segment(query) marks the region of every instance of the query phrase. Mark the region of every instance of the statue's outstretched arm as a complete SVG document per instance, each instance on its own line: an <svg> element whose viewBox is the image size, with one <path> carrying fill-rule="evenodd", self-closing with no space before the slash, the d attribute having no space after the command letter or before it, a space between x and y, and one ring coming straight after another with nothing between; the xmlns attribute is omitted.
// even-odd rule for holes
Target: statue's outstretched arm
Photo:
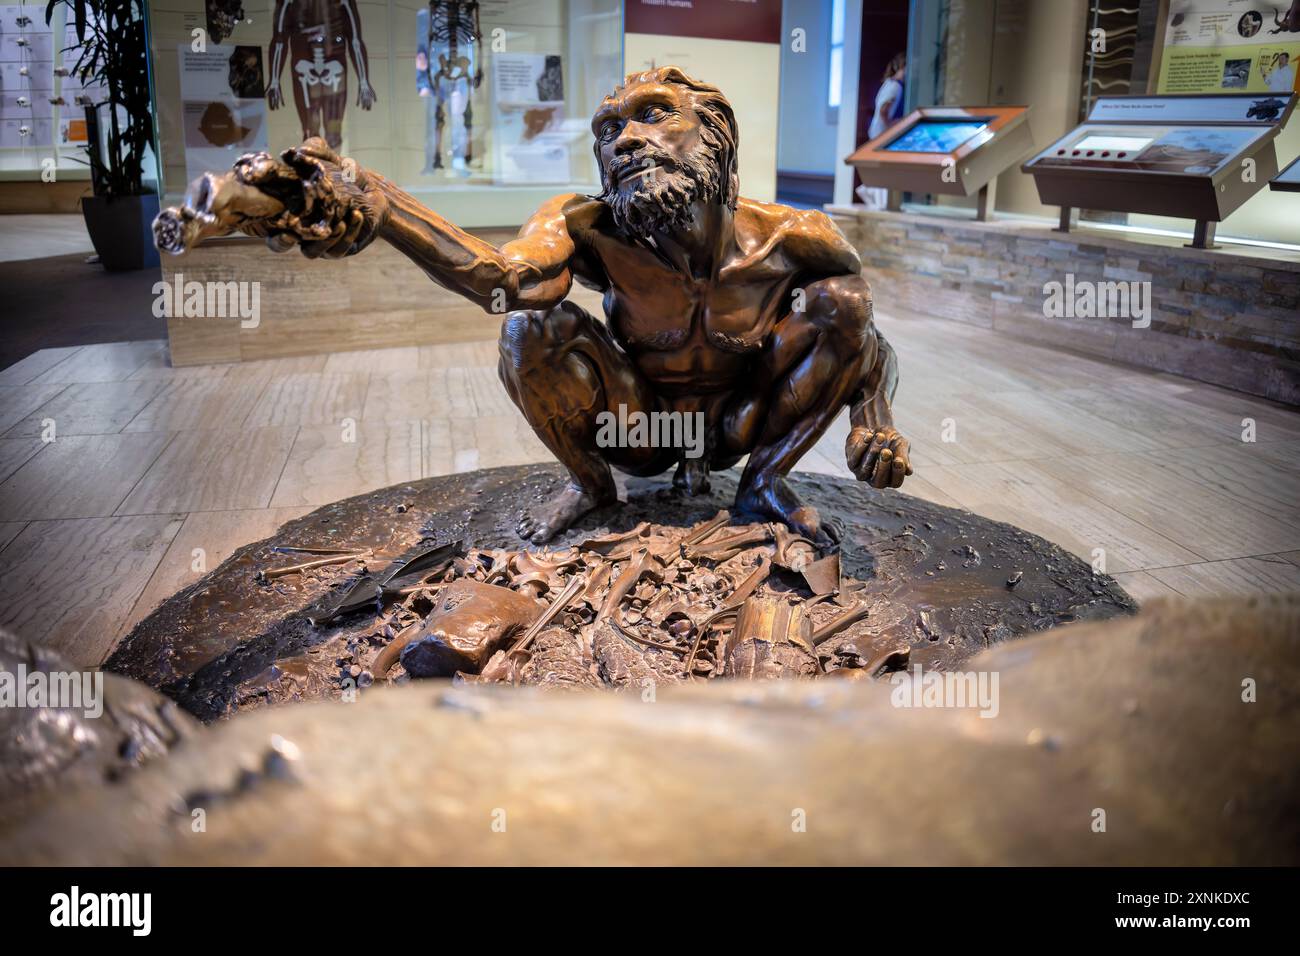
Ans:
<svg viewBox="0 0 1300 956"><path fill-rule="evenodd" d="M495 313L524 308L548 308L562 301L571 286L570 263L575 252L562 209L568 197L556 197L538 211L515 239L499 249L445 220L381 176L335 154L322 139L314 138L275 157L267 153L248 154L237 161L230 173L203 176L191 185L182 206L165 209L154 222L155 242L161 250L178 255L209 238L240 232L265 238L272 249L279 252L298 245L306 256L334 258L355 254L379 237L385 239L441 284Z"/></svg>

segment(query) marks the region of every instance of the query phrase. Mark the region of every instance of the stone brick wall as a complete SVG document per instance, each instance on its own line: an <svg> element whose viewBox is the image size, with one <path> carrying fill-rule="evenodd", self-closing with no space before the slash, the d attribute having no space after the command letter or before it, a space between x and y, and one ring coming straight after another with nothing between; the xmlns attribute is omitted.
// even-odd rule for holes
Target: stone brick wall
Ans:
<svg viewBox="0 0 1300 956"><path fill-rule="evenodd" d="M836 207L829 212L861 254L879 309L899 308L977 325L1003 334L1185 376L1300 406L1300 255L1250 246L1215 250L1187 250L1178 239L1142 241L1096 231L1062 234L1045 225L1000 221L987 223ZM1048 318L1044 312L1048 283L1065 283L1069 273L1077 282L1150 282L1150 327L1134 328L1130 318Z"/></svg>

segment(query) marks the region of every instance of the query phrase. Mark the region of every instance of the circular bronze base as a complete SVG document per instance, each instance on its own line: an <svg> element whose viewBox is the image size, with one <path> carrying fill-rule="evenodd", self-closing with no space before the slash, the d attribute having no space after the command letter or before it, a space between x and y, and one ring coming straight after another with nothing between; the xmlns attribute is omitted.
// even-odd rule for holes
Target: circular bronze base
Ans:
<svg viewBox="0 0 1300 956"><path fill-rule="evenodd" d="M208 721L232 711L279 701L336 697L370 678L365 666L394 635L376 632L375 614L355 615L317 628L305 616L358 578L358 563L337 564L266 580L258 573L293 560L309 561L324 549L371 550L366 565L374 572L413 547L460 539L466 548L526 548L514 531L521 510L558 492L565 477L558 465L497 468L406 483L333 503L284 525L273 537L241 548L217 569L166 601L125 639L106 664L108 670L137 678L163 691L196 716ZM863 582L871 613L846 634L865 660L901 645L909 648L911 664L950 669L991 645L1067 621L1105 618L1134 611L1135 605L1113 580L1053 544L1017 528L892 491L877 491L859 482L801 473L790 480L800 495L840 528L843 576ZM711 492L692 498L681 495L664 479L630 479L624 490L627 504L595 511L547 547L559 549L594 535L629 530L642 521L688 528L733 505L735 472L713 474ZM282 549L313 549L312 553L293 553Z"/></svg>

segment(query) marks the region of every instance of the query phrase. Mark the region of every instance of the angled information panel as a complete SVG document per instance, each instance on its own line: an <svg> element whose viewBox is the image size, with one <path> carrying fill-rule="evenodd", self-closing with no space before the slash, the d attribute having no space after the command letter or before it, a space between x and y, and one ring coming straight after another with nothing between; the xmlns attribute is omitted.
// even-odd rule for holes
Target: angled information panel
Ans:
<svg viewBox="0 0 1300 956"><path fill-rule="evenodd" d="M993 206L991 188L997 176L1034 149L1028 118L1028 107L970 107L928 107L915 110L849 156L844 162L855 167L864 185L891 190L891 208L897 208L898 193L907 192L965 196L980 192L979 218L986 219Z"/></svg>
<svg viewBox="0 0 1300 956"><path fill-rule="evenodd" d="M1071 207L1196 219L1196 246L1212 244L1213 228L1269 182L1279 169L1273 141L1295 107L1296 94L1233 93L1181 96L1101 96L1084 122L1023 165L1022 170L1034 175L1041 202L1062 206L1062 228L1067 228Z"/></svg>

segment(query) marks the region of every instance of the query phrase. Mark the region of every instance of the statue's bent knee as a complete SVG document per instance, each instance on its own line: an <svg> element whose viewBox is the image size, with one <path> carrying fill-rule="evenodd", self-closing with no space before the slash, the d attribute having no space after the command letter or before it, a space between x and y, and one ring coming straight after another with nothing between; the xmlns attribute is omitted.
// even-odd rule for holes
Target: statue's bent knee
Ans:
<svg viewBox="0 0 1300 956"><path fill-rule="evenodd" d="M519 310L508 314L501 328L498 345L502 361L509 369L519 372L551 365L566 347L582 334L584 322L591 320L577 307L566 301L548 310Z"/></svg>
<svg viewBox="0 0 1300 956"><path fill-rule="evenodd" d="M869 283L859 275L847 275L820 280L805 287L807 316L824 330L855 344L863 343L872 325L872 301Z"/></svg>

